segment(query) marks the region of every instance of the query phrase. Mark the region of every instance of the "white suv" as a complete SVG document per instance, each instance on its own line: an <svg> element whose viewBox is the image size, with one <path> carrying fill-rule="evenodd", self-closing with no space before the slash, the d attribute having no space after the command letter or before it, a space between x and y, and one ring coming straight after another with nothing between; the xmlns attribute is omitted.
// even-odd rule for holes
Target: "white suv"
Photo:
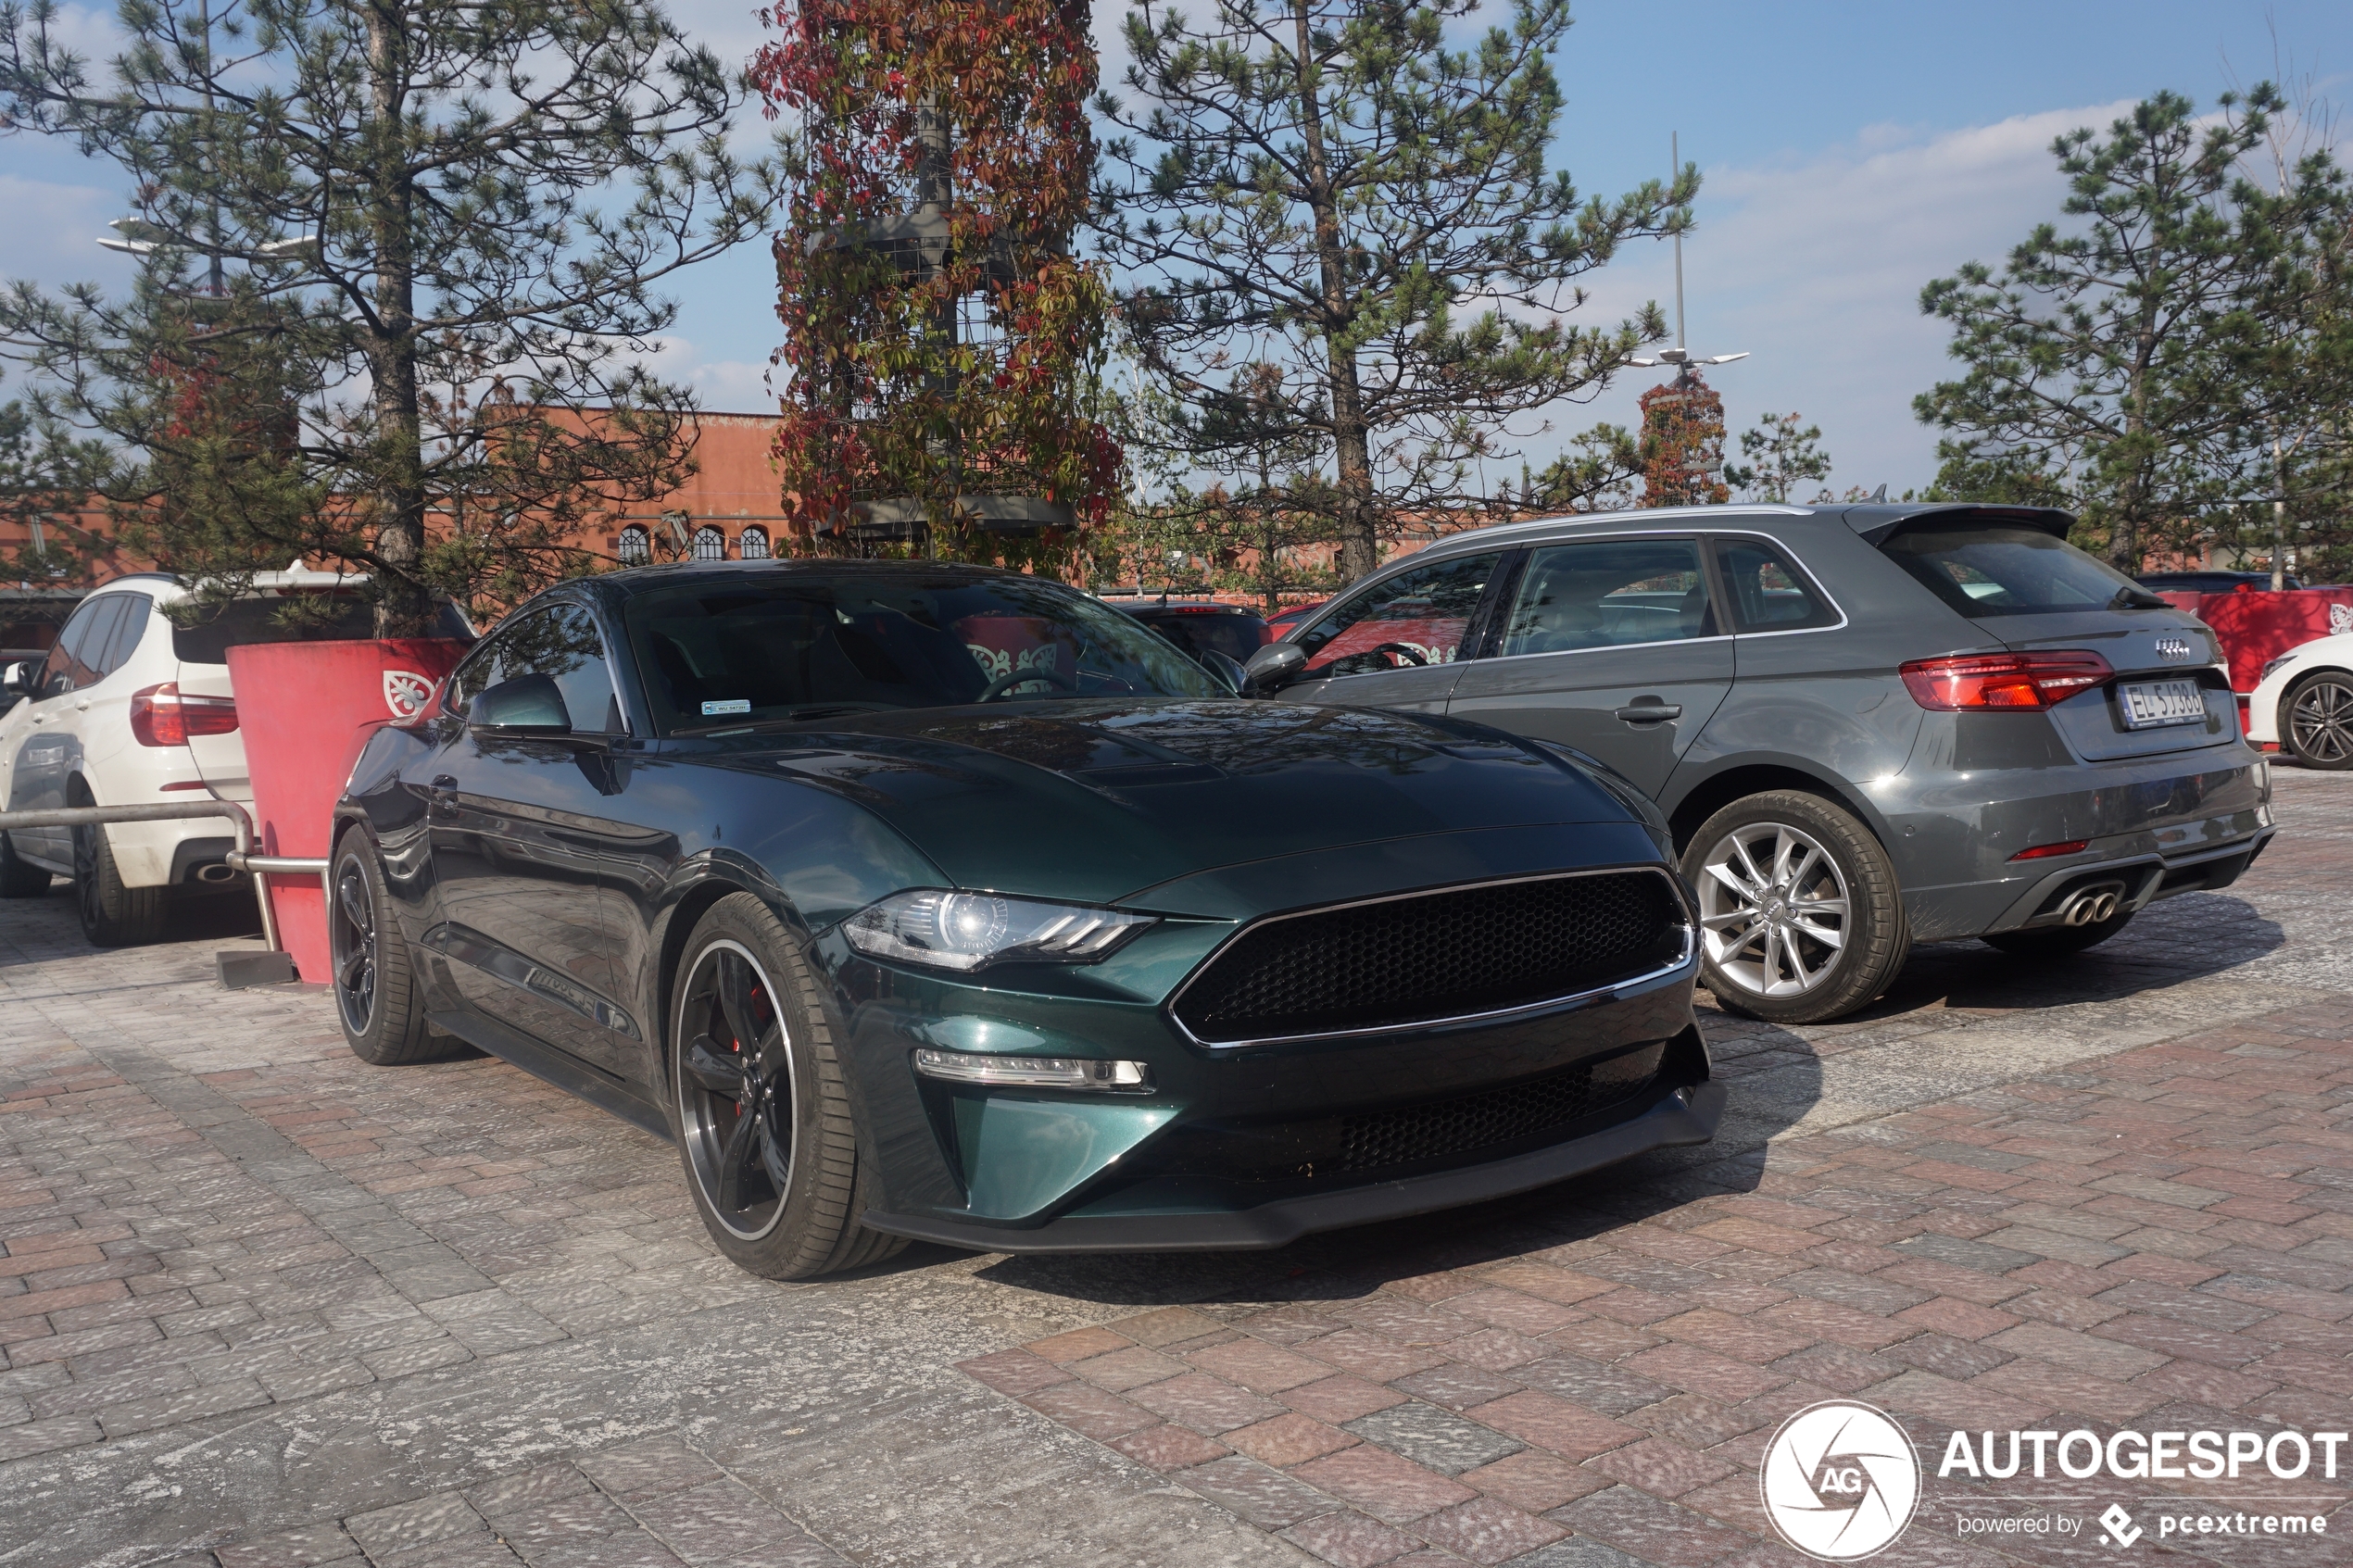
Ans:
<svg viewBox="0 0 2353 1568"><path fill-rule="evenodd" d="M163 574L129 575L102 584L74 609L44 663L8 666L6 684L26 696L0 718L0 801L8 809L150 804L217 797L250 805L251 791L226 659L230 645L371 635L371 612L350 577L297 570L258 576L256 596L233 602L214 619L191 627L177 626L164 610L189 596L178 579ZM52 873L73 878L83 933L99 947L139 943L158 936L174 894L234 890L246 884L224 861L235 840L222 818L195 818L67 829L19 829L0 835L0 897L41 897L50 889ZM325 595L334 601L334 613L290 629L277 623L287 595ZM472 635L453 605L443 634Z"/></svg>

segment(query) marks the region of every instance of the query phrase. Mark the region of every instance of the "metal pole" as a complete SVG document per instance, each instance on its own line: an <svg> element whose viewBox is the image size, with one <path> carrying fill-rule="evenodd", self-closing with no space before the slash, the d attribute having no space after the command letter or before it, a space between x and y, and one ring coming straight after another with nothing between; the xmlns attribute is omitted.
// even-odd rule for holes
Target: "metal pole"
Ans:
<svg viewBox="0 0 2353 1568"><path fill-rule="evenodd" d="M1684 287L1681 245L1681 234L1680 229L1674 237L1677 348L1687 349L1685 331ZM1680 176L1680 162L1679 132L1670 132L1671 160L1670 191Z"/></svg>
<svg viewBox="0 0 2353 1568"><path fill-rule="evenodd" d="M223 859L234 869L246 871L253 879L267 949L281 952L274 915L267 894L266 876L272 872L319 875L323 893L332 900L332 889L327 880L328 861L321 859L253 855L253 825L249 812L239 803L217 799L196 802L0 811L0 832L20 828L100 826L111 822L183 820L219 816L232 821L235 830L235 848Z"/></svg>

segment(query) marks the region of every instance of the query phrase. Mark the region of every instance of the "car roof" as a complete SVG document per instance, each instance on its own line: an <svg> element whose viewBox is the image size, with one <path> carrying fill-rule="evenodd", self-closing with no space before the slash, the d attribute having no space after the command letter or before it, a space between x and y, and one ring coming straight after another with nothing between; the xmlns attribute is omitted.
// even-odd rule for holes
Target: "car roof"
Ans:
<svg viewBox="0 0 2353 1568"><path fill-rule="evenodd" d="M1025 576L1002 568L943 561L865 560L825 558L780 558L768 559L716 561L684 561L639 566L575 581L567 586L587 585L627 596L643 592L699 584L736 583L749 575L805 575L930 578L947 577L972 580Z"/></svg>
<svg viewBox="0 0 2353 1568"><path fill-rule="evenodd" d="M1597 533L1681 527L1739 528L1744 521L1841 524L1872 543L1881 542L1902 526L1931 518L1959 520L1971 517L2030 527L2063 539L2076 519L2060 509L1974 503L1931 503L1914 502L1810 507L1770 503L1755 503L1626 509L1590 513L1575 513L1482 526L1447 534L1407 559L1517 542L1564 531Z"/></svg>

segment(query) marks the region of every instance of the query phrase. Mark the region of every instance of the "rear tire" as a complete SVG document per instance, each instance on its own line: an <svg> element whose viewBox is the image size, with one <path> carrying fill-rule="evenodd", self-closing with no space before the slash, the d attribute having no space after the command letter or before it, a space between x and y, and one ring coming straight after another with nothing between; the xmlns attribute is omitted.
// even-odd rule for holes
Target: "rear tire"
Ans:
<svg viewBox="0 0 2353 1568"><path fill-rule="evenodd" d="M167 886L130 887L123 883L104 826L95 824L72 828L74 879L78 917L86 938L99 948L151 944L161 935L169 911L170 890ZM94 804L84 790L73 801L78 807Z"/></svg>
<svg viewBox="0 0 2353 1568"><path fill-rule="evenodd" d="M346 1040L358 1058L377 1066L407 1065L471 1053L463 1042L432 1030L427 1024L422 988L409 948L395 918L372 842L363 829L348 829L337 845L331 879L336 899L326 914L333 972L328 977Z"/></svg>
<svg viewBox="0 0 2353 1568"><path fill-rule="evenodd" d="M1870 1003L1884 992L1908 956L1908 930L1896 873L1883 847L1865 824L1827 799L1798 791L1772 791L1743 798L1710 816L1689 842L1681 870L1700 898L1702 982L1726 1011L1779 1023L1808 1023L1834 1019Z"/></svg>
<svg viewBox="0 0 2353 1568"><path fill-rule="evenodd" d="M2284 749L2303 766L2334 771L2353 768L2353 675L2340 671L2321 671L2299 681L2284 695L2279 707L2279 735Z"/></svg>
<svg viewBox="0 0 2353 1568"><path fill-rule="evenodd" d="M2026 960L2054 960L2070 958L2114 936L2129 923L2136 911L2124 909L2104 921L2073 927L2062 925L1990 934L1980 939L2000 950Z"/></svg>
<svg viewBox="0 0 2353 1568"><path fill-rule="evenodd" d="M47 896L52 884L52 873L43 868L19 859L6 834L0 834L0 898L17 899Z"/></svg>
<svg viewBox="0 0 2353 1568"><path fill-rule="evenodd" d="M836 1045L842 1033L797 938L761 899L739 892L715 903L689 935L677 972L667 1055L670 1108L690 1194L718 1249L749 1273L777 1280L805 1279L870 1265L902 1250L905 1240L864 1228L859 1218L871 1203L872 1165L862 1157Z"/></svg>

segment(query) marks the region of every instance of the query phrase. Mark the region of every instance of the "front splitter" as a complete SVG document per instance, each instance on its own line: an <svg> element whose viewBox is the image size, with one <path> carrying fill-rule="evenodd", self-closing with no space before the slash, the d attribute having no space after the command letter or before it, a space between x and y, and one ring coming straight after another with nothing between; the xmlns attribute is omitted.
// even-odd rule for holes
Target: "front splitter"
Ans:
<svg viewBox="0 0 2353 1568"><path fill-rule="evenodd" d="M1399 1219L1518 1194L1601 1169L1655 1148L1698 1145L1711 1140L1721 1120L1729 1092L1721 1081L1710 1080L1677 1092L1626 1123L1565 1143L1493 1162L1273 1202L1246 1210L1126 1216L1068 1216L1034 1228L1017 1229L870 1210L862 1217L866 1227L892 1235L986 1252L1050 1253L1265 1249L1284 1246L1305 1235Z"/></svg>

